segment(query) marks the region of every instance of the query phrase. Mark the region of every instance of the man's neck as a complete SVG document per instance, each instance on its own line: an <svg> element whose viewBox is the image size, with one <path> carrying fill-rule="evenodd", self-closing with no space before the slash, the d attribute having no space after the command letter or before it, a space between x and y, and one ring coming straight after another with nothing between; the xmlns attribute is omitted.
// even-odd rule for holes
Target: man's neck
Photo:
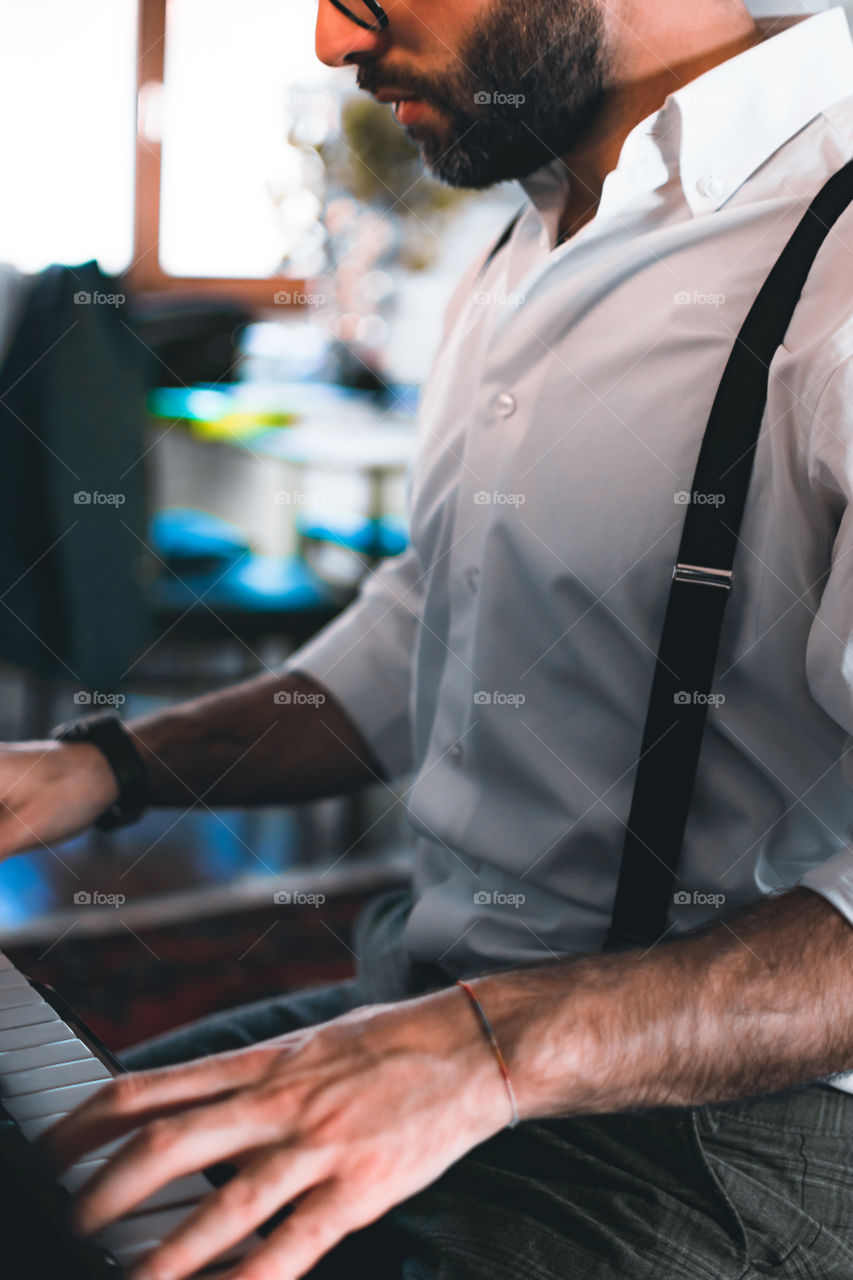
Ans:
<svg viewBox="0 0 853 1280"><path fill-rule="evenodd" d="M567 240L594 217L599 204L605 176L615 168L625 139L635 126L662 106L668 95L705 72L760 43L780 29L767 23L757 23L744 10L744 18L734 26L708 28L688 40L685 32L652 32L641 43L634 38L632 47L635 65L622 72L610 91L592 129L571 152L561 158L569 176L569 196L558 226L558 243Z"/></svg>

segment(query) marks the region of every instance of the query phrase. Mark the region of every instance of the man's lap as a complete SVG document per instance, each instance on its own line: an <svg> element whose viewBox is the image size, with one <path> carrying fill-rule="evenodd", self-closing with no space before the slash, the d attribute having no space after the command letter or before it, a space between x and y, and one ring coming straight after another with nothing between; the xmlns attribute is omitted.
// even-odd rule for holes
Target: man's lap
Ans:
<svg viewBox="0 0 853 1280"><path fill-rule="evenodd" d="M360 1003L356 979L308 989L258 1001L206 1017L126 1050L120 1056L124 1065L133 1070L163 1066L241 1047L332 1019Z"/></svg>

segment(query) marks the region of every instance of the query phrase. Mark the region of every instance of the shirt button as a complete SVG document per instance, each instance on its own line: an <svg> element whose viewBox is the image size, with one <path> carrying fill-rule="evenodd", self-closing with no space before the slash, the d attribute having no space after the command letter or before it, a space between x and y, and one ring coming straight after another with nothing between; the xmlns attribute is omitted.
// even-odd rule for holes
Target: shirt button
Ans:
<svg viewBox="0 0 853 1280"><path fill-rule="evenodd" d="M455 765L461 765L463 758L463 748L459 743L455 743L449 750L448 755L451 762Z"/></svg>
<svg viewBox="0 0 853 1280"><path fill-rule="evenodd" d="M479 568L475 566L471 566L466 571L465 575L469 586L472 591L476 591L478 587L480 572Z"/></svg>
<svg viewBox="0 0 853 1280"><path fill-rule="evenodd" d="M503 392L495 399L495 410L498 416L504 418L508 418L515 412L517 405L516 399L512 393L508 392Z"/></svg>
<svg viewBox="0 0 853 1280"><path fill-rule="evenodd" d="M717 198L721 196L725 193L726 187L725 183L719 178L712 174L708 174L700 178L696 184L698 193L704 197L713 198Z"/></svg>

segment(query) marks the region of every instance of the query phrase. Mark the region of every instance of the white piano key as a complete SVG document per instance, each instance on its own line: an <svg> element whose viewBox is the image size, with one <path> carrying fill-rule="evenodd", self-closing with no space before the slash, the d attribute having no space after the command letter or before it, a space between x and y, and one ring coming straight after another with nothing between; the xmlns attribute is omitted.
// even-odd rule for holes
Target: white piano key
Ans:
<svg viewBox="0 0 853 1280"><path fill-rule="evenodd" d="M0 990L0 1010L8 1010L27 1005L36 1005L42 998L29 983L24 982Z"/></svg>
<svg viewBox="0 0 853 1280"><path fill-rule="evenodd" d="M17 1120L18 1126L27 1138L33 1142L67 1115L70 1111L63 1111L57 1114ZM127 1139L129 1135L125 1136L85 1154L81 1163L101 1162L116 1153Z"/></svg>
<svg viewBox="0 0 853 1280"><path fill-rule="evenodd" d="M35 1144L45 1157L52 1162L51 1152L42 1145L42 1140L58 1123L66 1118L72 1112L64 1112L57 1115L18 1120L18 1126L31 1143ZM81 1154L75 1165L102 1163L114 1152L106 1147L95 1152L86 1152ZM114 1145L117 1150L120 1143Z"/></svg>
<svg viewBox="0 0 853 1280"><path fill-rule="evenodd" d="M39 1023L54 1022L60 1022L61 1020L55 1010L42 999L38 997L34 1003L22 1007L0 1008L0 1032L6 1029L16 1028Z"/></svg>
<svg viewBox="0 0 853 1280"><path fill-rule="evenodd" d="M94 1081L104 1081L111 1078L111 1074L100 1060L91 1055L86 1059L49 1065L0 1075L0 1091L4 1099L25 1095L42 1093L62 1087Z"/></svg>
<svg viewBox="0 0 853 1280"><path fill-rule="evenodd" d="M0 952L0 1097L28 1140L34 1142L83 1101L95 1094L113 1073L61 1018L10 961ZM193 1212L198 1203L216 1189L200 1172L175 1179L136 1206L131 1214L102 1233L98 1240L126 1266L151 1251ZM77 1193L134 1134L135 1130L91 1152L57 1179L73 1194ZM252 1235L204 1268L204 1275L220 1274L244 1256L248 1243L259 1238Z"/></svg>
<svg viewBox="0 0 853 1280"><path fill-rule="evenodd" d="M72 1110L103 1087L104 1079L90 1082L10 1098L4 1101L5 1108L16 1121L61 1114Z"/></svg>
<svg viewBox="0 0 853 1280"><path fill-rule="evenodd" d="M188 1217L191 1210L173 1209L121 1219L113 1223L97 1235L99 1242L112 1250L121 1262L133 1254L153 1248L175 1229Z"/></svg>
<svg viewBox="0 0 853 1280"><path fill-rule="evenodd" d="M4 989L10 987L18 985L30 985L28 979L16 969L10 967L5 969L0 969L0 989Z"/></svg>
<svg viewBox="0 0 853 1280"><path fill-rule="evenodd" d="M34 1142L42 1133L51 1127L63 1116L69 1112L62 1112L57 1114L28 1119L18 1119L17 1124L24 1135L30 1142Z"/></svg>
<svg viewBox="0 0 853 1280"><path fill-rule="evenodd" d="M192 1208L214 1190L213 1185L200 1173L175 1179L153 1193L140 1203L127 1215L127 1219L144 1213L181 1207ZM62 1173L58 1180L74 1195L97 1171L108 1163L106 1158L95 1159L89 1157Z"/></svg>
<svg viewBox="0 0 853 1280"><path fill-rule="evenodd" d="M193 1207L216 1189L202 1174L194 1174L178 1178L159 1189L134 1208L133 1215L180 1206Z"/></svg>
<svg viewBox="0 0 853 1280"><path fill-rule="evenodd" d="M63 1042L74 1041L80 1043L76 1034L68 1025L59 1021L22 1026L0 1031L0 1053L39 1046L45 1046Z"/></svg>
<svg viewBox="0 0 853 1280"><path fill-rule="evenodd" d="M86 1154L86 1159L91 1160L105 1158L109 1158L119 1150L123 1144L138 1132L138 1129L134 1129L109 1143L97 1148Z"/></svg>
<svg viewBox="0 0 853 1280"><path fill-rule="evenodd" d="M58 1176L58 1181L72 1194L76 1194L96 1172L107 1164L107 1159L82 1162L73 1166Z"/></svg>
<svg viewBox="0 0 853 1280"><path fill-rule="evenodd" d="M2 1081L11 1073L30 1070L44 1066L77 1061L92 1060L94 1056L85 1044L78 1039L73 1038L46 1044L41 1044L8 1051L0 1038L0 1094L2 1094Z"/></svg>
<svg viewBox="0 0 853 1280"><path fill-rule="evenodd" d="M197 1203L215 1189L212 1183L200 1172L179 1177L156 1191L133 1210L133 1214ZM58 1180L70 1191L74 1192L99 1168L106 1164L109 1157L116 1153L137 1130L86 1154L84 1158L61 1175ZM56 1123L66 1112L19 1121L20 1128L29 1141L33 1142Z"/></svg>

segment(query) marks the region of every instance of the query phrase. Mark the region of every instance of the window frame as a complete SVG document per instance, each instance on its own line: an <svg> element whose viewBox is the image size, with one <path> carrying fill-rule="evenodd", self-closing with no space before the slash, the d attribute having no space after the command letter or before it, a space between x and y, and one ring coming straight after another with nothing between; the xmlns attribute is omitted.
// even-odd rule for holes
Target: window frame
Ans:
<svg viewBox="0 0 853 1280"><path fill-rule="evenodd" d="M304 303L294 301L280 305L273 302L273 293L282 289L301 299L307 292L307 283L304 279L278 275L260 278L174 276L164 271L159 260L162 153L162 138L153 139L144 135L142 102L151 85L164 86L167 0L138 0L138 36L137 59L133 260L127 274L130 283L140 292L191 292L232 298L256 308L303 310Z"/></svg>

